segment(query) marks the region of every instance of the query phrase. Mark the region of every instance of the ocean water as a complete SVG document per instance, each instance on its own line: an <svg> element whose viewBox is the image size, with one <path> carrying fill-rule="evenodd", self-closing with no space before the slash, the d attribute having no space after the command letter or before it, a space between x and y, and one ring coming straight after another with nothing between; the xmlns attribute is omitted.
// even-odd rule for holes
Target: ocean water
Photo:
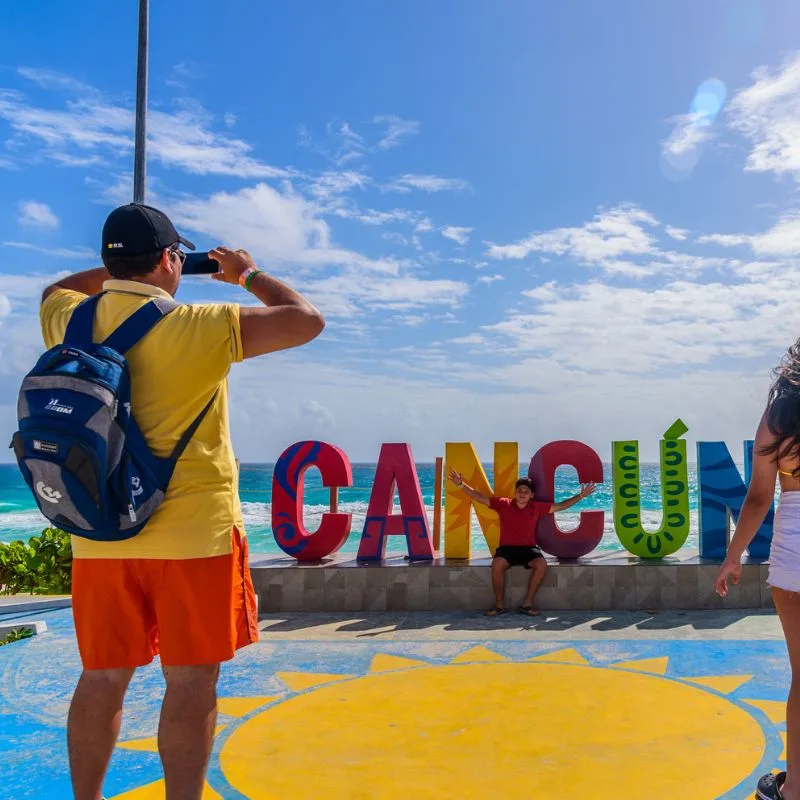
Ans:
<svg viewBox="0 0 800 800"><path fill-rule="evenodd" d="M271 491L273 466L268 464L249 464L241 467L240 495L251 552L280 553L271 531ZM25 539L40 532L46 523L15 465L0 465L0 541L7 542L16 539ZM342 552L357 552L375 472L375 464L353 464L353 487L339 489L339 511L353 513L351 532ZM599 485L594 495L570 510L557 515L563 530L575 529L580 510L602 510L606 511L604 536L598 550L622 550L613 526L610 465L603 465L607 483ZM657 530L662 518L659 465L643 464L641 468L641 487L642 521L647 530ZM329 510L329 490L322 485L318 470L311 469L306 473L304 520L309 532L317 529L322 513ZM431 526L433 517L434 465L419 463L416 467ZM562 500L578 492L579 486L574 469L565 466L556 473L556 500ZM691 515L691 531L686 547L697 547L697 485L695 468L689 467ZM473 514L472 547L474 556L489 554L476 518ZM404 537L390 537L388 551L403 551L405 547ZM484 468L491 483L493 479L492 464L485 464ZM521 466L519 474L525 474L527 466Z"/></svg>

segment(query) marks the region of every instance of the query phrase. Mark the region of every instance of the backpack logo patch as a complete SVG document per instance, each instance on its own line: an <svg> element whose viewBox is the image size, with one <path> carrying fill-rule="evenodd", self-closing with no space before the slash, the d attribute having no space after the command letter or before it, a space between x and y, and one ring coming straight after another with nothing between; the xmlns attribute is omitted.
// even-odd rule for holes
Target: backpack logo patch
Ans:
<svg viewBox="0 0 800 800"><path fill-rule="evenodd" d="M39 440L33 440L32 445L34 450L45 453L58 455L59 451L59 447L56 443Z"/></svg>
<svg viewBox="0 0 800 800"><path fill-rule="evenodd" d="M46 410L66 415L71 415L74 409L72 406L65 405L59 402L58 398L52 398L45 407Z"/></svg>
<svg viewBox="0 0 800 800"><path fill-rule="evenodd" d="M61 500L62 496L60 492L44 484L44 481L39 481L36 485L37 494L44 500L50 503L57 504Z"/></svg>

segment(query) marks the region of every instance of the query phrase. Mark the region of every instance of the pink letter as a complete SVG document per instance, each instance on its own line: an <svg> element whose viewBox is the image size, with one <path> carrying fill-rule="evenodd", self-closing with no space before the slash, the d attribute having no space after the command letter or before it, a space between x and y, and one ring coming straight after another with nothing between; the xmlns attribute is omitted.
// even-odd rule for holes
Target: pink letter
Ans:
<svg viewBox="0 0 800 800"><path fill-rule="evenodd" d="M536 499L547 502L555 502L554 487L556 469L562 465L572 466L577 470L579 482L603 483L603 468L601 459L593 449L581 442L572 440L562 440L549 443L538 450L531 460L528 475L534 482ZM596 548L602 539L604 528L604 511L585 511L580 514L579 528L571 532L564 532L558 526L554 515L549 515L539 520L536 537L537 543L545 552L562 559L574 559L587 554Z"/></svg>
<svg viewBox="0 0 800 800"><path fill-rule="evenodd" d="M350 531L352 515L343 513L324 513L318 530L310 534L304 527L303 518L304 474L309 467L315 466L320 470L324 487L352 487L352 469L347 455L340 449L327 443L316 441L304 441L293 444L284 451L274 468L272 491L272 526L276 542L283 551L301 561L319 560L335 552L342 547Z"/></svg>
<svg viewBox="0 0 800 800"><path fill-rule="evenodd" d="M382 444L357 559L367 561L384 559L388 535L405 535L410 560L433 559L434 554L432 541L418 477L409 444ZM392 513L395 487L397 487L401 511L399 515Z"/></svg>

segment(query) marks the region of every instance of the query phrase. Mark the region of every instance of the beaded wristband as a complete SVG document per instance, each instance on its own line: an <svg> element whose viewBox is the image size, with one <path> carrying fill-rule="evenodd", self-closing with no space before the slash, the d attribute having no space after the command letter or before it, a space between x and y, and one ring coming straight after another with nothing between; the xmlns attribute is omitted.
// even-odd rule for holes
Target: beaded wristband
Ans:
<svg viewBox="0 0 800 800"><path fill-rule="evenodd" d="M250 289L250 284L253 278L257 273L262 272L258 268L250 267L241 274L239 280L240 285L246 290L249 291Z"/></svg>

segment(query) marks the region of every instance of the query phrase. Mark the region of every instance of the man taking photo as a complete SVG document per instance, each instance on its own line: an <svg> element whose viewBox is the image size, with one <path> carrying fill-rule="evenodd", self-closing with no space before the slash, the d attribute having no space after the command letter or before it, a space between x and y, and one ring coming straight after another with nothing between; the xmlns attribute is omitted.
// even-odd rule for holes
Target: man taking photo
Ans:
<svg viewBox="0 0 800 800"><path fill-rule="evenodd" d="M104 777L120 728L124 695L135 670L160 655L166 686L157 735L168 800L200 800L213 740L217 710L216 688L220 663L232 659L236 650L258 640L257 609L248 564L248 551L238 494L238 471L230 436L227 376L232 363L308 343L322 332L325 323L319 311L301 295L257 267L247 252L218 247L209 256L220 264L215 280L240 285L262 302L256 308L235 303L176 305L172 300L180 284L186 247L193 249L161 211L134 203L112 211L102 230L103 267L72 275L45 289L39 316L48 349L62 343L73 311L89 296L100 294L94 317L94 342L101 342L151 300L170 311L125 355L131 375L131 411L152 453L165 458L179 450L178 441L184 431L190 438L178 459L161 504L138 535L119 541L95 541L73 535L73 614L83 669L68 714L68 747L75 800L101 800Z"/></svg>

